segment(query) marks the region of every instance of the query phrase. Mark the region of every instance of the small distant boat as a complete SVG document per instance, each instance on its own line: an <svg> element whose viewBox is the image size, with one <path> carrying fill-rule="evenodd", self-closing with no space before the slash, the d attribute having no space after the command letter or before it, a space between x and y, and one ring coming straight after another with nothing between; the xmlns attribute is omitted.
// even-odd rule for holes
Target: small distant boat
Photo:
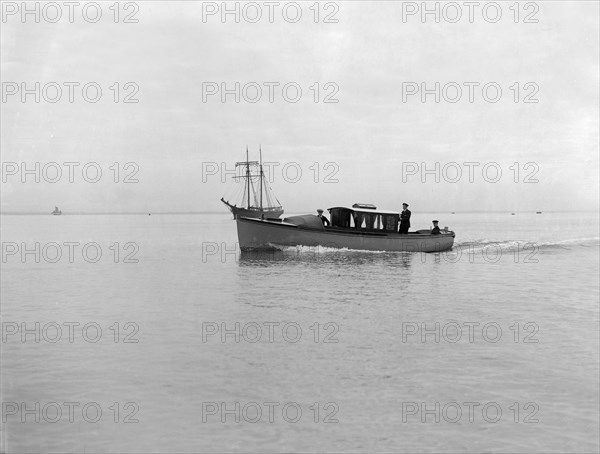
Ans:
<svg viewBox="0 0 600 454"><path fill-rule="evenodd" d="M222 196L221 200L229 209L232 213L235 220L239 217L256 218L262 219L269 218L278 218L282 215L284 211L278 199L273 195L272 191L268 185L263 171L262 158L262 152L260 149L260 161L248 161L248 148L246 151L246 161L235 163L236 169L240 167L245 168L244 172L234 178L240 180L244 180L243 193L239 207L236 202L233 204Z"/></svg>
<svg viewBox="0 0 600 454"><path fill-rule="evenodd" d="M50 213L53 215L62 215L62 211L60 210L59 209L59 208L55 206L55 208L53 212Z"/></svg>
<svg viewBox="0 0 600 454"><path fill-rule="evenodd" d="M536 214L542 214L542 212L541 211L537 211Z"/></svg>
<svg viewBox="0 0 600 454"><path fill-rule="evenodd" d="M514 211L512 214L511 212L511 215L515 215Z"/></svg>
<svg viewBox="0 0 600 454"><path fill-rule="evenodd" d="M377 210L373 205L355 204L351 208L342 206L328 208L331 218L330 226L325 226L318 216L309 214L280 219L257 219L238 216L236 220L239 244L241 251L278 249L289 246L316 246L374 251L435 252L439 252L451 249L455 238L455 232L445 229L438 234L433 234L427 229L402 234L398 233L400 212Z"/></svg>

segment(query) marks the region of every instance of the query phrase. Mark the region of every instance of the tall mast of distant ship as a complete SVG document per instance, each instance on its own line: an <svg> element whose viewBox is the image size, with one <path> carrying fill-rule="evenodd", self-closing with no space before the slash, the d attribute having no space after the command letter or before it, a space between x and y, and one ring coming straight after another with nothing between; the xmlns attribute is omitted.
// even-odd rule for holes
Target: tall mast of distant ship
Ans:
<svg viewBox="0 0 600 454"><path fill-rule="evenodd" d="M250 206L250 173L249 162L248 145L246 151L247 155L246 164L247 187L247 207L249 210Z"/></svg>
<svg viewBox="0 0 600 454"><path fill-rule="evenodd" d="M259 149L260 167L260 208L262 211L263 207L263 178L264 178L262 162L262 152L261 145L259 145Z"/></svg>

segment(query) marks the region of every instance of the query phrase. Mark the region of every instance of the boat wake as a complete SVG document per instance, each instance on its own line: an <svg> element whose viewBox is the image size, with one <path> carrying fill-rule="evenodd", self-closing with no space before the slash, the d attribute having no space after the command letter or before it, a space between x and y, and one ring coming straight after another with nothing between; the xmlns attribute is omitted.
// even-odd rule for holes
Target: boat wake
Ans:
<svg viewBox="0 0 600 454"><path fill-rule="evenodd" d="M343 248L339 248L320 246L277 246L277 248L283 252L292 253L296 253L300 254L305 253L333 254L335 253L354 252L374 254L381 254L398 253L405 254L408 252L380 251L363 250L355 249Z"/></svg>
<svg viewBox="0 0 600 454"><path fill-rule="evenodd" d="M547 250L570 250L579 247L596 247L600 245L600 237L589 237L585 238L580 238L568 239L557 241L551 241L541 242L522 240L501 240L479 239L455 243L453 249L461 249L471 252L480 252L484 250L495 249L505 252L529 250L536 250L540 251Z"/></svg>
<svg viewBox="0 0 600 454"><path fill-rule="evenodd" d="M464 250L479 252L485 249L495 248L504 251L508 251L530 249L544 250L545 249L571 249L575 247L589 247L600 246L600 237L567 239L553 242L541 242L522 240L501 240L481 239L459 242L454 243L453 250L460 248ZM311 253L329 254L343 252L365 252L375 254L387 254L391 251L368 251L344 248L338 248L319 246L283 246L269 245L275 249L288 253ZM405 254L412 252L399 252Z"/></svg>
<svg viewBox="0 0 600 454"><path fill-rule="evenodd" d="M557 252L579 248L596 248L600 246L600 237L567 239L551 242L539 242L520 240L502 240L480 239L455 243L451 250L439 253L423 253L422 260L427 256L437 256L441 254L454 262L461 257L484 257L488 260L495 261L501 256L520 257L524 260L533 262L537 261L537 254ZM242 263L269 262L295 262L302 263L316 261L330 262L367 263L375 260L378 264L382 260L389 264L396 264L399 257L405 262L411 260L415 253L402 251L370 251L345 248L338 248L319 246L283 246L268 244L268 249L248 251L242 251L240 258Z"/></svg>
<svg viewBox="0 0 600 454"><path fill-rule="evenodd" d="M589 237L587 238L580 238L568 239L551 242L541 242L522 240L502 240L480 239L460 242L456 242L451 250L456 252L460 249L467 253L475 253L499 251L503 252L534 251L569 250L580 247L590 248L600 246L600 237ZM337 248L321 246L283 246L269 245L278 253L282 253L286 255L296 255L300 256L319 255L328 256L326 255L345 254L352 253L381 255L388 254L413 254L409 252L368 251L344 248Z"/></svg>

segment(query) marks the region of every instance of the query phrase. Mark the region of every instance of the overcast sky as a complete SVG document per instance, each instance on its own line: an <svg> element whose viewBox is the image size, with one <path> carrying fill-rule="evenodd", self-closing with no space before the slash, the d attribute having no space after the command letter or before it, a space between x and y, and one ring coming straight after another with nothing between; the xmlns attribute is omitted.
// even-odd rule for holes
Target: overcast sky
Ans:
<svg viewBox="0 0 600 454"><path fill-rule="evenodd" d="M121 9L118 24L109 3L102 3L102 19L88 23L77 8L71 23L64 5L61 19L51 24L56 12L49 7L39 20L5 8L2 26L2 147L3 177L1 206L4 212L48 212L56 205L66 212L225 211L219 200L235 184L219 172L222 162L230 169L244 157L247 144L254 160L261 144L265 161L281 163L274 170L272 188L288 213L359 202L372 203L383 209L399 209L405 200L416 211L581 210L598 209L599 135L599 2L537 2L526 11L521 1L518 22L509 2L501 2L502 17L493 24L496 10L476 8L470 23L468 6L458 1L463 17L452 24L457 11L440 2L440 23L433 16L407 15L417 3L358 1L320 5L318 23L310 2L302 2L302 17L295 24L293 5L283 18L281 1L270 23L268 5L258 1L263 16L253 24L256 8L240 6L240 23L232 16L202 15L222 2L137 2L138 11ZM37 161L54 177L51 161L62 165L61 181L35 183L33 174L23 183L12 163L33 168ZM261 100L251 103L257 92L249 85L237 104L229 94L223 103L219 94L207 95L206 81L230 87L255 83L264 88ZM436 81L447 88L437 104L434 95L407 95L408 88L435 88ZM85 163L97 163L104 173L97 183L85 182L81 171ZM98 103L84 101L80 87L92 81L103 89ZM296 104L283 99L282 85L296 83L303 91ZM40 103L32 95L10 94L24 82L31 90L40 82ZM120 164L119 180L134 172L138 183L115 183L114 161ZM503 90L496 103L485 101L481 86L490 83L488 99L496 97L495 85ZM53 104L45 100L56 95L53 83L63 86L62 98ZM422 163L434 171L438 162L440 183L433 173L421 175ZM63 162L76 162L73 184ZM456 85L463 87L462 98L453 104L444 99L456 97ZM66 82L78 82L70 104ZM132 12L138 23L122 23L125 15ZM274 82L274 102L270 103L267 83ZM469 102L468 82L474 82L473 103ZM140 102L122 103L127 93ZM462 177L457 181L455 162L461 166ZM114 102L117 81L119 85L119 103ZM337 103L322 102L328 93ZM472 183L465 162L472 163ZM319 102L315 103L316 82L319 88ZM303 173L295 183L297 168ZM288 99L297 95L291 87Z"/></svg>

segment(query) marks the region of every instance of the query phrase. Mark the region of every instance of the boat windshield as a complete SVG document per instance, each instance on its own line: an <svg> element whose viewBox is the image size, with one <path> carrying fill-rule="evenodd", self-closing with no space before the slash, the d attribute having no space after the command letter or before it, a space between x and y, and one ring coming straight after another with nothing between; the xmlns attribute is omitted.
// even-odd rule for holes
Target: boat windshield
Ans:
<svg viewBox="0 0 600 454"><path fill-rule="evenodd" d="M331 227L356 229L368 231L398 232L399 213L378 211L374 210L359 210L343 207L335 207L328 210L331 217Z"/></svg>

